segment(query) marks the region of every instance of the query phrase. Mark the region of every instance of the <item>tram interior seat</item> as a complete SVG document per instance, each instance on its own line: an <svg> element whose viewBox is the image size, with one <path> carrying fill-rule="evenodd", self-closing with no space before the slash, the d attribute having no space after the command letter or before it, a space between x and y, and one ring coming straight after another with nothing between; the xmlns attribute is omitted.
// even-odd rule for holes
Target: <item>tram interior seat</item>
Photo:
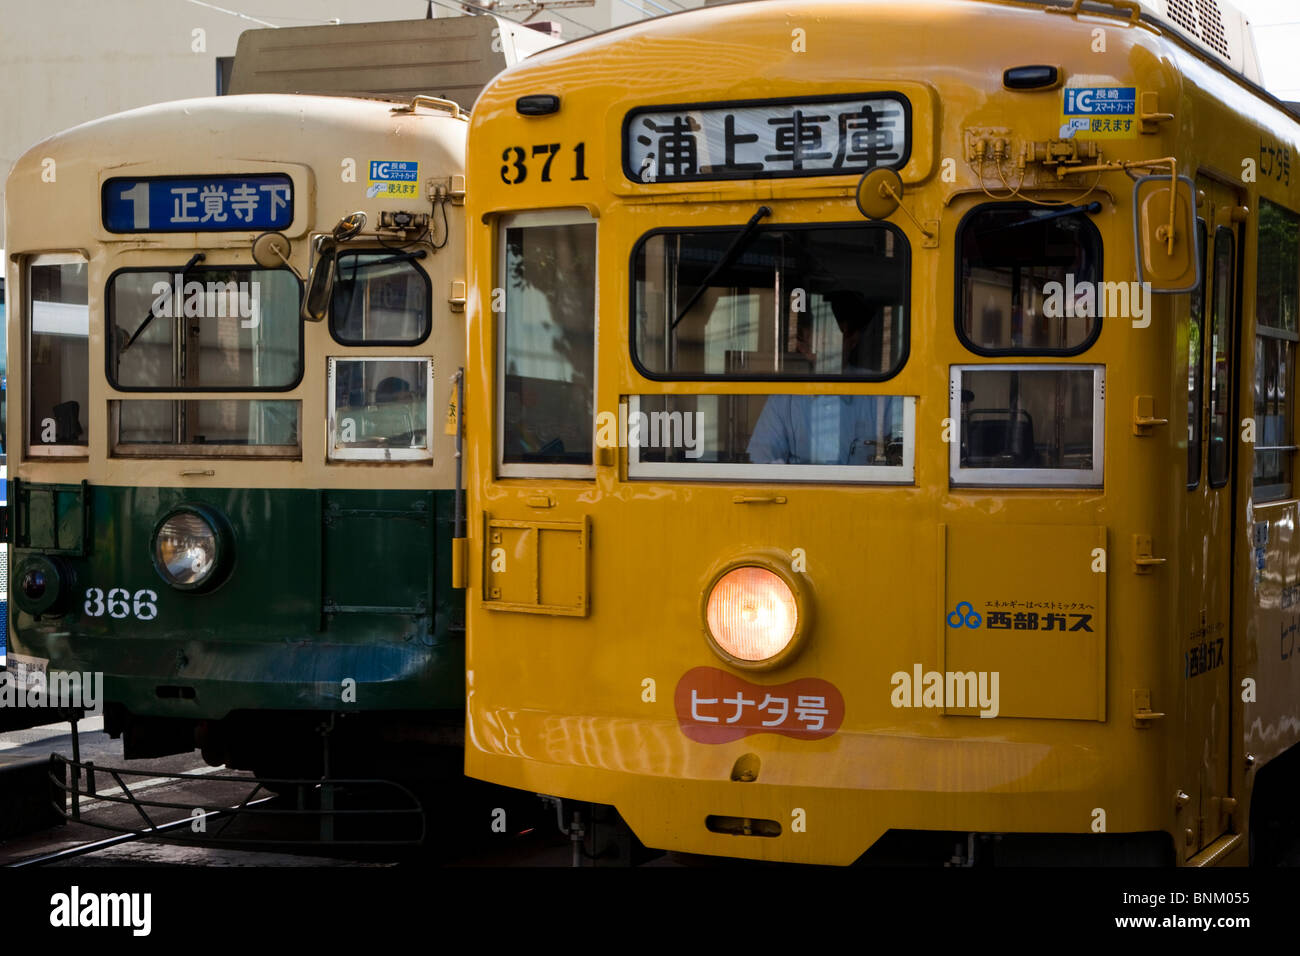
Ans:
<svg viewBox="0 0 1300 956"><path fill-rule="evenodd" d="M1038 456L1034 441L1032 418L1026 409L973 409L968 413L967 436L967 457L969 465L987 467L1035 467L1038 463Z"/></svg>

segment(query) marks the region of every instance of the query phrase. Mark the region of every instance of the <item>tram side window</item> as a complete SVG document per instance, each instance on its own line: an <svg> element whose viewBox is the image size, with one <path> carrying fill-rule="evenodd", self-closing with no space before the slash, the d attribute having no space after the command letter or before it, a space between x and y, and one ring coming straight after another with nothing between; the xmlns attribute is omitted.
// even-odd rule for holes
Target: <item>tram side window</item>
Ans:
<svg viewBox="0 0 1300 956"><path fill-rule="evenodd" d="M955 486L973 484L1040 487L1101 486L1103 471L1103 419L1104 373L1101 366L954 366L950 386L952 417L960 422L959 440L950 446L950 479Z"/></svg>
<svg viewBox="0 0 1300 956"><path fill-rule="evenodd" d="M882 380L900 370L907 352L907 315L910 278L907 242L894 227L878 223L848 226L796 226L760 229L747 236L741 228L652 234L640 243L635 251L634 359L650 377L666 379L839 379Z"/></svg>
<svg viewBox="0 0 1300 956"><path fill-rule="evenodd" d="M330 358L329 458L335 460L411 461L432 459L428 423L431 417L431 361L426 359L368 357L355 359Z"/></svg>
<svg viewBox="0 0 1300 956"><path fill-rule="evenodd" d="M1293 389L1297 343L1300 339L1300 216L1264 199L1260 207L1257 283L1254 400L1256 432L1254 483L1257 501L1291 497L1293 464L1296 449Z"/></svg>
<svg viewBox="0 0 1300 956"><path fill-rule="evenodd" d="M594 353L596 273L596 228L593 222L556 222L553 217L530 224L508 225L504 231L503 267L504 313L500 321L501 352L499 369L503 389L501 437L502 474L532 474L540 466L576 467L584 475L592 464L594 408Z"/></svg>
<svg viewBox="0 0 1300 956"><path fill-rule="evenodd" d="M393 250L344 251L338 255L330 314L330 329L336 341L346 345L415 345L427 338L431 328L430 284L426 275L417 265L412 253Z"/></svg>
<svg viewBox="0 0 1300 956"><path fill-rule="evenodd" d="M1221 226L1215 232L1213 271L1213 298L1211 304L1210 418L1208 460L1209 480L1211 487L1220 487L1227 483L1231 459L1230 448L1234 433L1230 419L1232 398L1230 388L1232 373L1231 337L1233 333L1231 326L1235 293L1234 284L1235 241L1232 230Z"/></svg>
<svg viewBox="0 0 1300 956"><path fill-rule="evenodd" d="M114 437L112 451L113 457L200 457L217 454L230 457L299 457L301 402L282 400L211 399L184 401L133 399L110 401L109 406L110 431Z"/></svg>
<svg viewBox="0 0 1300 956"><path fill-rule="evenodd" d="M1189 325L1187 346L1188 366L1188 445L1187 488L1192 489L1199 485L1201 474L1201 452L1202 404L1204 380L1204 294L1206 270L1203 263L1201 269L1202 281L1190 295ZM1205 219L1198 219L1199 246L1203 256L1208 255Z"/></svg>
<svg viewBox="0 0 1300 956"><path fill-rule="evenodd" d="M1062 215L1062 211L1019 203L1000 203L978 207L963 220L958 231L958 260L957 333L968 349L981 355L1045 354L1074 355L1086 349L1099 334L1101 317L1109 308L1127 308L1128 286L1102 287L1102 242L1098 230L1083 212Z"/></svg>
<svg viewBox="0 0 1300 956"><path fill-rule="evenodd" d="M38 256L27 269L29 366L25 379L29 412L29 449L34 454L84 453L88 442L89 384L88 347L89 324L87 264L80 256Z"/></svg>

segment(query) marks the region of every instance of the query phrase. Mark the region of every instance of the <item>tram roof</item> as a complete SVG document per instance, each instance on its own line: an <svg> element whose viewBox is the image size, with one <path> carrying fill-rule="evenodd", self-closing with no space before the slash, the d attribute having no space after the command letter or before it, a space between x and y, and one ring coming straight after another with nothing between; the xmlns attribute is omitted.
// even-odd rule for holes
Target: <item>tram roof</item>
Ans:
<svg viewBox="0 0 1300 956"><path fill-rule="evenodd" d="M1229 0L1137 0L1142 19L1237 77L1242 82L1295 117L1300 119L1300 104L1283 101L1262 86L1262 75L1249 18ZM669 21L681 22L722 8L776 4L778 0L705 0L705 5L615 27L555 47L561 51L614 37L653 32L669 27ZM1074 0L952 0L961 3L1066 9L1073 5ZM1110 0L1085 0L1082 13L1126 17L1127 10ZM915 0L852 0L844 5L856 7L866 13L873 4L893 11L914 6ZM791 14L800 0L779 0L783 13ZM806 0L810 5L831 6L835 0ZM548 51L542 49L535 58L540 61L548 60Z"/></svg>
<svg viewBox="0 0 1300 956"><path fill-rule="evenodd" d="M248 94L204 97L153 104L101 117L56 133L33 145L13 166L16 171L28 158L56 147L75 153L83 141L92 140L95 159L102 165L140 156L146 142L156 139L173 140L184 131L184 142L176 145L192 157L228 153L235 142L246 159L263 150L283 149L285 141L299 134L326 135L336 129L340 147L346 145L348 136L369 128L376 133L386 132L399 114L393 114L391 103L359 98L278 94ZM450 119L448 112L420 110L417 115L436 120ZM463 138L463 133L448 133L448 144ZM462 127L461 121L451 121L448 126Z"/></svg>

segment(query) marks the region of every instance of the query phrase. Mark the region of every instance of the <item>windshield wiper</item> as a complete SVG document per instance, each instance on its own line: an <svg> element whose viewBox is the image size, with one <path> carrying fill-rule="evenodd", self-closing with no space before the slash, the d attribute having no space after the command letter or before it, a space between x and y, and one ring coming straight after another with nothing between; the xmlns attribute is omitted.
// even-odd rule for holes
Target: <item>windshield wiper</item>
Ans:
<svg viewBox="0 0 1300 956"><path fill-rule="evenodd" d="M1042 223L1082 213L1092 215L1100 212L1102 207L1100 202L1094 201L1083 205L1064 207L1043 215L1031 215L1023 219L984 230L987 232L992 232L1019 227L1025 225Z"/></svg>
<svg viewBox="0 0 1300 956"><path fill-rule="evenodd" d="M129 349L150 324L155 316L151 306L150 310L143 321L121 349L119 355ZM193 255L183 268L180 280L183 288L185 279L194 265L205 259L205 254L200 252Z"/></svg>
<svg viewBox="0 0 1300 956"><path fill-rule="evenodd" d="M707 274L679 312L669 328L673 331L708 289L713 279L732 264L744 245L755 232L761 219L772 214L771 208L763 204L752 216L724 253L722 257Z"/></svg>

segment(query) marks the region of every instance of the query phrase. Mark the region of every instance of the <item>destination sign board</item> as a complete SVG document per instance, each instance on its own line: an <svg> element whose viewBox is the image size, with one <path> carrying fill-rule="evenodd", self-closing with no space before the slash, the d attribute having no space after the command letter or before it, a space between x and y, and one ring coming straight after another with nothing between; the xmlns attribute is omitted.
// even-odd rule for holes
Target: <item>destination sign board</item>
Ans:
<svg viewBox="0 0 1300 956"><path fill-rule="evenodd" d="M113 233L258 231L286 229L293 220L293 190L291 178L283 173L262 175L219 175L198 177L116 178L106 181L102 191L102 214L105 228Z"/></svg>
<svg viewBox="0 0 1300 956"><path fill-rule="evenodd" d="M870 94L640 108L630 112L624 122L624 173L635 182L673 182L728 179L752 179L861 173L877 167L901 168L907 161L910 148L911 109L907 98L896 92Z"/></svg>

